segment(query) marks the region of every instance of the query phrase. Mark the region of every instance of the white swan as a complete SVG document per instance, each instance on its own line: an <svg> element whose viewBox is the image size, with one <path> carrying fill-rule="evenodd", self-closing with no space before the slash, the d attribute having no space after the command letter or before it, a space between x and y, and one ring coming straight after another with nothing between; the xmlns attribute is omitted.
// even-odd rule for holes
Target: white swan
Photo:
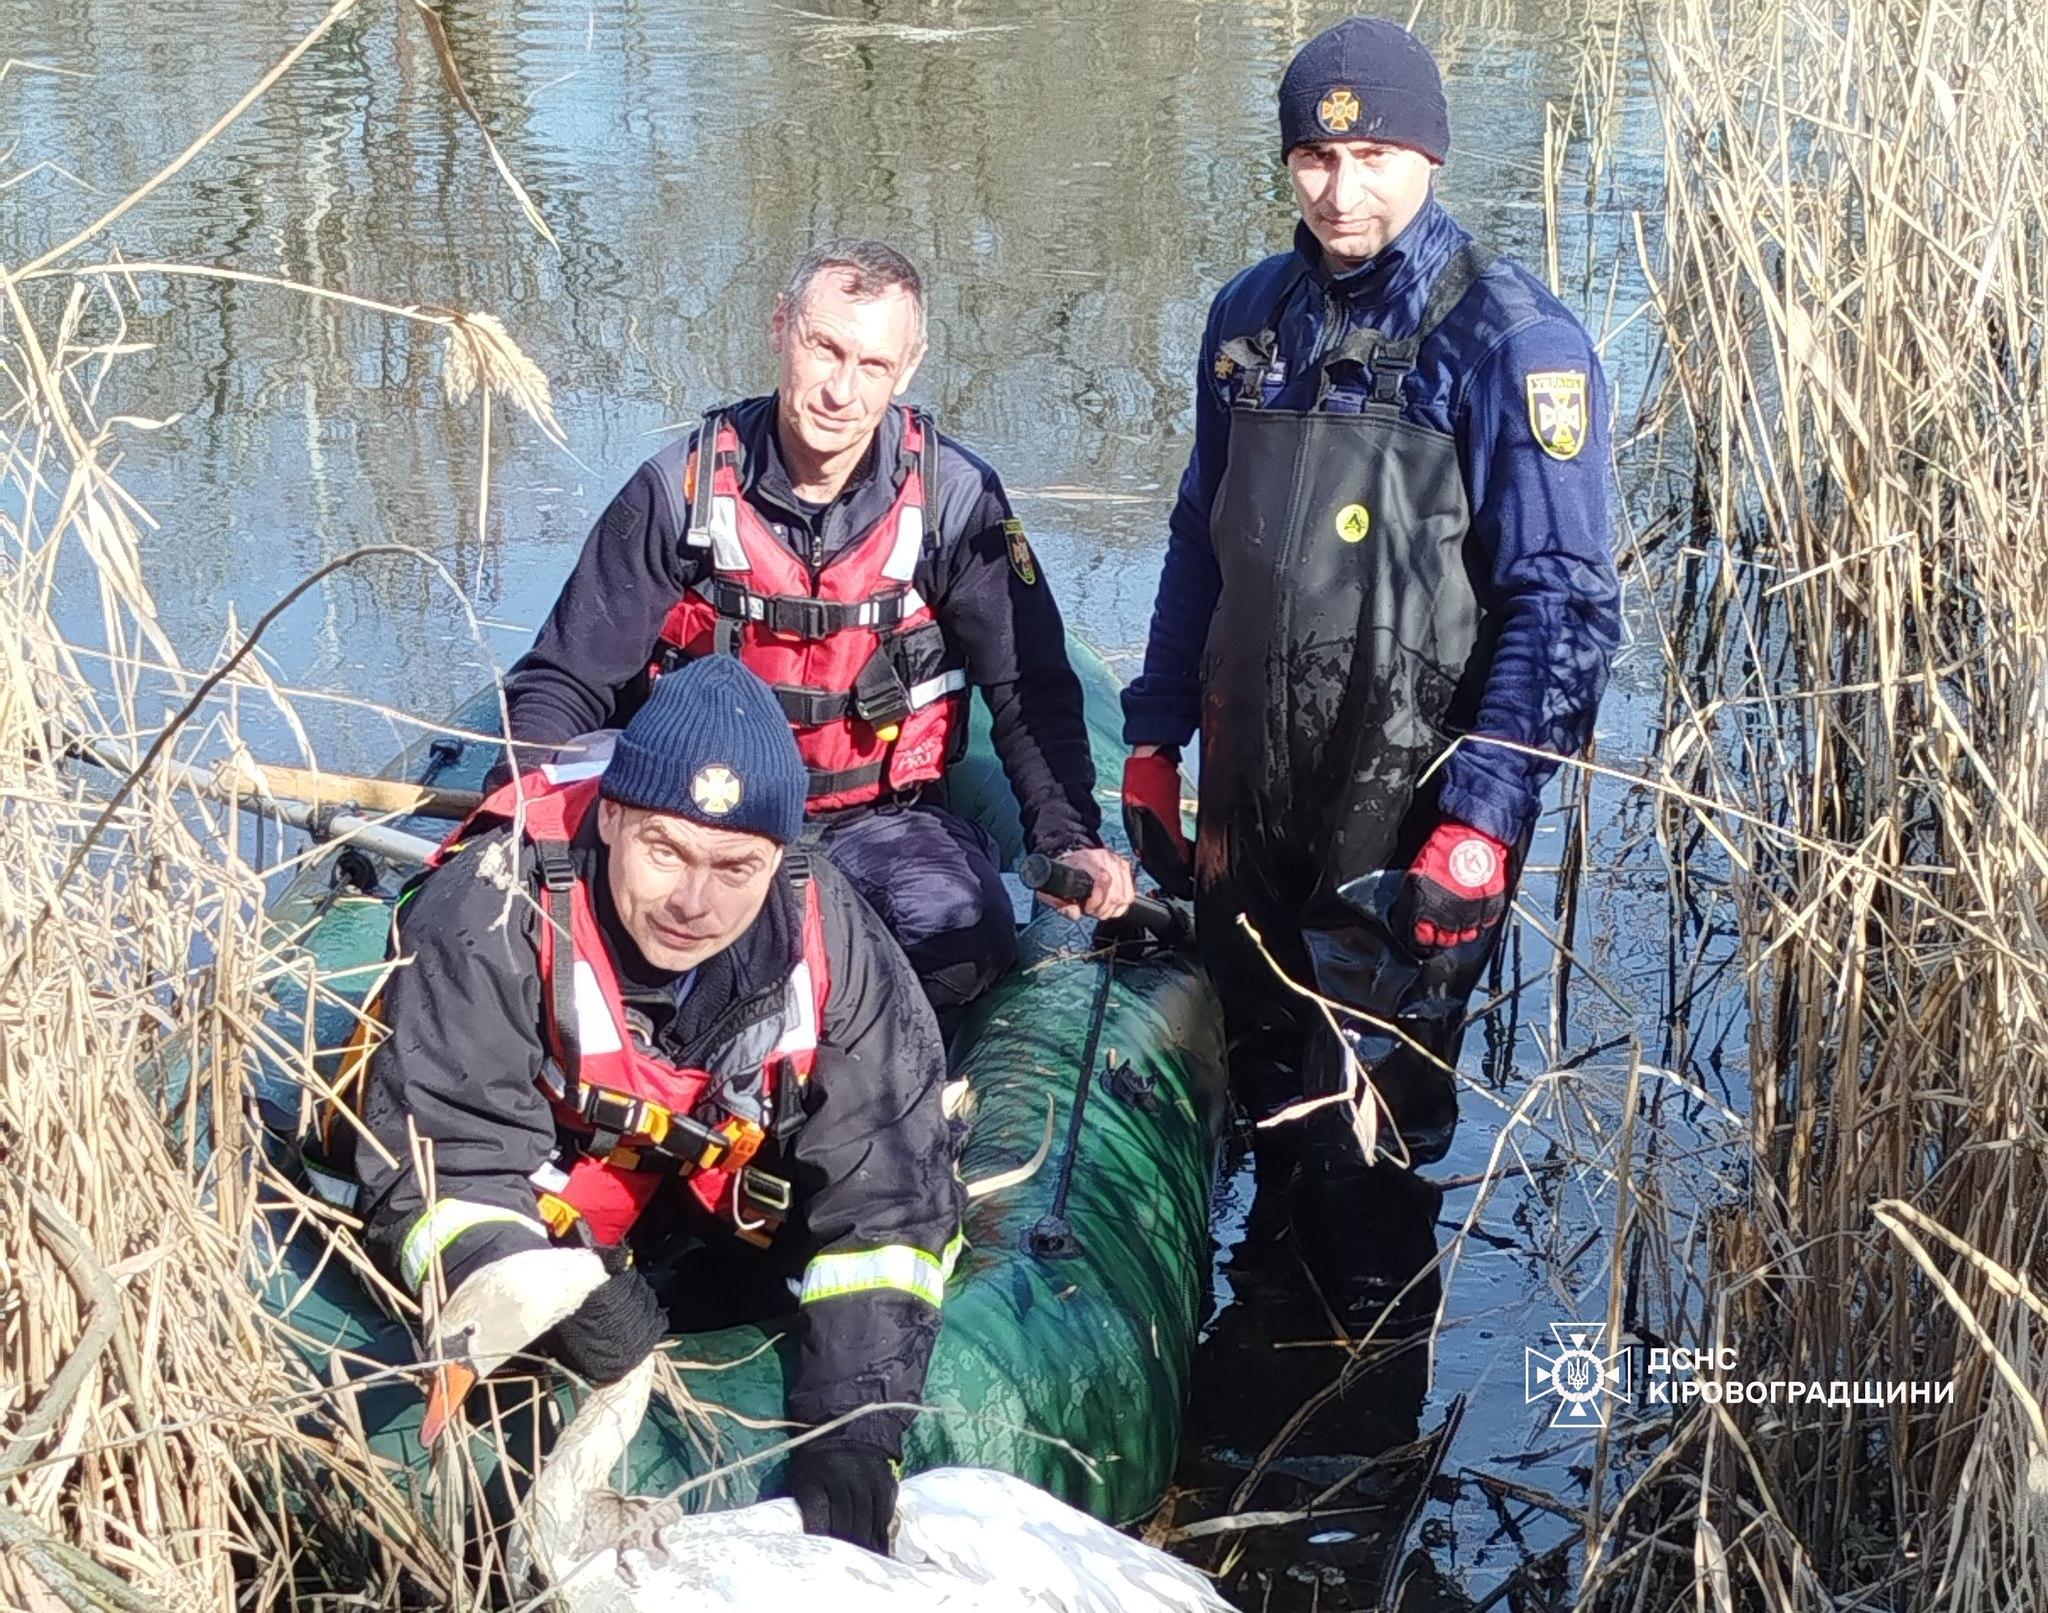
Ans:
<svg viewBox="0 0 2048 1613"><path fill-rule="evenodd" d="M785 1613L804 1592L829 1595L834 1613L921 1613L1229 1613L1229 1607L1200 1573L1005 1473L950 1467L911 1476L900 1487L890 1558L883 1558L833 1538L804 1534L795 1503L782 1499L724 1512L685 1515L675 1502L619 1496L608 1481L645 1414L655 1369L651 1355L624 1378L591 1394L557 1440L524 1502L511 1553L514 1574L545 1582L568 1613L652 1613L690 1603L722 1613ZM491 1264L462 1284L440 1312L440 1335L449 1364L437 1374L422 1435L432 1444L469 1388L575 1309L607 1274L590 1251L548 1248L521 1252Z"/></svg>

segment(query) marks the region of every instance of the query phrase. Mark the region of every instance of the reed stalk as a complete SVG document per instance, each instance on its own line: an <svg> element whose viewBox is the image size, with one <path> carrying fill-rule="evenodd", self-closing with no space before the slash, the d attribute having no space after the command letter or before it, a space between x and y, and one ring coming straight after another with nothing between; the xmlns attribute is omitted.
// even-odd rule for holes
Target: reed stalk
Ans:
<svg viewBox="0 0 2048 1613"><path fill-rule="evenodd" d="M177 766L239 754L235 715L267 700L290 704L251 655L255 634L209 668L186 666L160 625L143 564L149 518L115 475L125 438L150 426L104 404L108 379L139 346L127 314L138 274L235 277L277 296L315 296L441 331L449 403L501 404L559 442L545 377L491 314L396 306L333 288L297 286L236 265L99 263L101 233L192 161L355 4L339 0L301 43L153 177L72 236L25 265L0 265L0 1607L221 1610L249 1606L473 1605L489 1554L465 1560L460 1531L439 1529L362 1440L349 1390L321 1382L253 1288L257 1227L279 1212L315 1213L266 1163L246 1081L259 1055L316 1085L311 1030L280 1017L278 999L319 1000L311 966L264 926L267 870L243 861L229 808L177 787ZM59 626L57 596L92 598L101 603L98 644L75 644ZM118 789L67 759L73 743L143 760ZM474 1500L456 1484L444 1492L456 1512Z"/></svg>
<svg viewBox="0 0 2048 1613"><path fill-rule="evenodd" d="M1642 239L1662 351L1640 439L1662 444L1645 514L1680 533L1645 574L1668 665L1664 722L1653 767L1667 849L1682 887L1723 887L1747 1010L1748 1188L1736 1212L1718 1217L1694 1342L1733 1349L1739 1381L1847 1387L1841 1396L1693 1407L1654 1466L1587 1535L1586 1598L1628 1608L2038 1608L2048 1604L2048 1335L2039 1298L2048 1271L2048 535L2048 337L2043 250L2048 246L2048 9L2020 0L1654 0L1643 21L1666 174Z"/></svg>

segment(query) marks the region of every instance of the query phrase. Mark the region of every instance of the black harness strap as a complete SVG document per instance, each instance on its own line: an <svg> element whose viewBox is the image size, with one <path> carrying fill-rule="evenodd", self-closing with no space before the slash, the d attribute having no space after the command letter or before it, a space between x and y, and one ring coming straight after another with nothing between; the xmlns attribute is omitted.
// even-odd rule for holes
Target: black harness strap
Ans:
<svg viewBox="0 0 2048 1613"><path fill-rule="evenodd" d="M758 623L779 634L809 640L823 639L839 632L865 628L885 632L895 629L919 607L911 602L907 587L864 601L838 601L803 595L766 595L719 576L698 587L700 595L710 601L722 621Z"/></svg>
<svg viewBox="0 0 2048 1613"><path fill-rule="evenodd" d="M920 500L920 515L931 510L937 499L937 433L928 416L920 411L914 415L921 433L921 443L919 456ZM926 518L924 535L927 545L931 540L937 524L934 520Z"/></svg>
<svg viewBox="0 0 2048 1613"><path fill-rule="evenodd" d="M780 1143L786 1143L807 1121L808 1113L804 1104L801 1079L788 1078L793 1072L785 1070L778 1073L771 1099L772 1107L768 1127L770 1135ZM793 899L796 957L806 958L805 943L812 876L811 850L804 846L794 846L785 852L783 870ZM822 1038L822 1021L818 1028Z"/></svg>
<svg viewBox="0 0 2048 1613"><path fill-rule="evenodd" d="M575 883L574 863L569 844L561 841L535 841L534 854L542 879L546 921L553 927L553 958L550 1010L555 1026L565 1084L565 1100L573 1106L580 1086L580 1049L574 993L575 951L572 895Z"/></svg>
<svg viewBox="0 0 2048 1613"><path fill-rule="evenodd" d="M692 547L709 547L711 543L709 524L702 513L710 508L718 456L716 445L721 416L719 410L706 411L701 421L694 448L695 470L695 488L685 490L685 543Z"/></svg>
<svg viewBox="0 0 2048 1613"><path fill-rule="evenodd" d="M799 727L819 727L854 715L854 695L849 691L829 691L791 685L774 685L772 689L788 721Z"/></svg>
<svg viewBox="0 0 2048 1613"><path fill-rule="evenodd" d="M885 772L885 762L878 761L846 769L834 770L811 769L809 773L809 796L815 799L880 782Z"/></svg>

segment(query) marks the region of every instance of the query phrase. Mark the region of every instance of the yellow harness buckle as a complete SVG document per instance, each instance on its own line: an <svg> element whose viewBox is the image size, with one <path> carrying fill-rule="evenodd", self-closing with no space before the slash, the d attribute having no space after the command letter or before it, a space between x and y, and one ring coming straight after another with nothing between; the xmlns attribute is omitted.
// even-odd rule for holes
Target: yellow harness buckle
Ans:
<svg viewBox="0 0 2048 1613"><path fill-rule="evenodd" d="M727 1119L720 1129L726 1140L724 1163L728 1169L737 1171L747 1166L766 1140L766 1131L755 1122L739 1118Z"/></svg>
<svg viewBox="0 0 2048 1613"><path fill-rule="evenodd" d="M581 1213L571 1204L553 1193L543 1192L538 1196L538 1210L542 1220L556 1237L567 1237L581 1217Z"/></svg>

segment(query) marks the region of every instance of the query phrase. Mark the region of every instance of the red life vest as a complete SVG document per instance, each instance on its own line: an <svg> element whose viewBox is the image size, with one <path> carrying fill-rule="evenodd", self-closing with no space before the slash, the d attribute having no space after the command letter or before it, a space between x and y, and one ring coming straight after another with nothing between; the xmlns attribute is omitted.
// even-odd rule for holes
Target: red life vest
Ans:
<svg viewBox="0 0 2048 1613"><path fill-rule="evenodd" d="M656 676L667 658L731 652L776 690L812 775L807 804L812 812L867 804L939 779L966 746L967 675L913 581L924 549L935 435L919 414L905 408L897 495L884 516L815 571L788 548L743 496L740 438L721 413L708 414L684 472L684 500L690 511L686 545L710 550L711 573L671 609L662 629ZM708 491L701 488L702 445L713 443Z"/></svg>
<svg viewBox="0 0 2048 1613"><path fill-rule="evenodd" d="M703 1207L756 1237L789 1210L788 1183L749 1164L764 1140L795 1128L831 986L818 892L798 858L786 860L802 894L801 951L776 1010L734 1040L740 1068L698 1069L672 1065L637 1047L611 954L584 883L576 878L570 846L599 797L599 781L588 768L543 768L524 777L523 832L542 873L544 920L538 927L540 973L550 1060L540 1078L559 1127L576 1141L566 1168L558 1160L535 1175L544 1220L560 1235L582 1222L598 1243L611 1246L623 1238L667 1176L680 1175ZM513 783L488 796L431 860L437 865L480 824L511 819L521 806Z"/></svg>

